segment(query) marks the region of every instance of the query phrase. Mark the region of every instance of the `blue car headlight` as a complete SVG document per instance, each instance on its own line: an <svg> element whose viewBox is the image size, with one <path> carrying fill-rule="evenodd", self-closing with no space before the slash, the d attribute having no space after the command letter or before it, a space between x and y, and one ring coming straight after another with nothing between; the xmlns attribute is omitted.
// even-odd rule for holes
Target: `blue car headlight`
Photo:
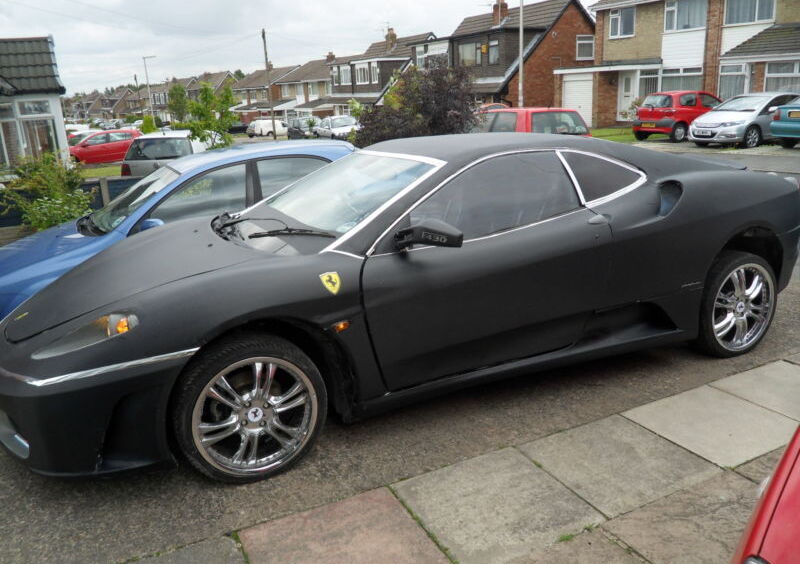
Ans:
<svg viewBox="0 0 800 564"><path fill-rule="evenodd" d="M112 313L98 318L86 325L69 333L37 351L32 355L32 359L39 360L54 357L87 347L129 332L139 326L139 320L134 314L126 313Z"/></svg>

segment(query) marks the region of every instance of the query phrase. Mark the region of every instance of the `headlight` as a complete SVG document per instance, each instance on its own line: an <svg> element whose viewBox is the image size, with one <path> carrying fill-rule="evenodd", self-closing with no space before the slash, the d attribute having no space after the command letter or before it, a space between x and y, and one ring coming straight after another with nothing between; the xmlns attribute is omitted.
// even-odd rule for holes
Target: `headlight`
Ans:
<svg viewBox="0 0 800 564"><path fill-rule="evenodd" d="M33 359L39 360L61 355L81 349L128 332L137 327L139 323L138 319L135 315L126 313L113 313L101 317L61 338L37 351L32 355Z"/></svg>
<svg viewBox="0 0 800 564"><path fill-rule="evenodd" d="M719 125L722 127L726 127L742 125L746 122L744 120L740 120L738 121L724 122Z"/></svg>
<svg viewBox="0 0 800 564"><path fill-rule="evenodd" d="M753 556L749 556L743 563L744 564L768 564L767 561L761 558Z"/></svg>

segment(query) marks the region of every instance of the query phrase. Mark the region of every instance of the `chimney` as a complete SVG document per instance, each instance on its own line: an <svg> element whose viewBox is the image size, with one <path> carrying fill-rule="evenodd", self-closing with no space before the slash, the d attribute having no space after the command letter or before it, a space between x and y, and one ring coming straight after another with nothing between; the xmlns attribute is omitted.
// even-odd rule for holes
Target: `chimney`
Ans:
<svg viewBox="0 0 800 564"><path fill-rule="evenodd" d="M332 63L335 59L336 57L332 51L329 51L326 57L326 62L328 63Z"/></svg>
<svg viewBox="0 0 800 564"><path fill-rule="evenodd" d="M508 4L503 0L496 0L496 2L493 6L493 25L498 26L508 15Z"/></svg>
<svg viewBox="0 0 800 564"><path fill-rule="evenodd" d="M387 32L385 38L387 45L387 50L389 51L394 50L397 45L397 35L394 30L394 28L390 27Z"/></svg>

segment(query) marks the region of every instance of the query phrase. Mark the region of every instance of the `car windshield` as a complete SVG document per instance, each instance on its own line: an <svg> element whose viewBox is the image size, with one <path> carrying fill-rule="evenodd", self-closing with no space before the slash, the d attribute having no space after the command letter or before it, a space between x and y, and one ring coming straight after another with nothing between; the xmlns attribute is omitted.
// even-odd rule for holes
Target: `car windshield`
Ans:
<svg viewBox="0 0 800 564"><path fill-rule="evenodd" d="M172 169L165 166L144 177L113 200L107 205L91 215L92 222L104 232L109 232L115 228L150 198L179 177L178 173Z"/></svg>
<svg viewBox="0 0 800 564"><path fill-rule="evenodd" d="M648 95L642 102L641 106L645 107L660 108L666 108L672 106L672 97L668 95Z"/></svg>
<svg viewBox="0 0 800 564"><path fill-rule="evenodd" d="M742 96L730 99L715 107L712 111L737 111L750 112L754 111L768 101L771 98L764 96Z"/></svg>
<svg viewBox="0 0 800 564"><path fill-rule="evenodd" d="M350 126L356 125L356 120L351 116L342 116L344 117L339 117L331 119L331 127L334 128Z"/></svg>
<svg viewBox="0 0 800 564"><path fill-rule="evenodd" d="M316 229L342 234L348 232L394 196L433 169L433 165L410 159L358 153L341 159L301 179L286 189L265 200L247 214L254 218L268 216L269 212L263 208L268 206Z"/></svg>
<svg viewBox="0 0 800 564"><path fill-rule="evenodd" d="M173 159L190 154L192 152L188 138L164 138L160 138L138 139L134 141L125 157L125 161L146 160Z"/></svg>

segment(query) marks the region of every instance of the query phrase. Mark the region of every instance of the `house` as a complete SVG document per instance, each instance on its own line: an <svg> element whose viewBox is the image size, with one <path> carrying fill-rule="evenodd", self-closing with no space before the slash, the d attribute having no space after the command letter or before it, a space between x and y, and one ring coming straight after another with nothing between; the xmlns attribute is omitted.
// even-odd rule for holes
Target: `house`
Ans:
<svg viewBox="0 0 800 564"><path fill-rule="evenodd" d="M326 58L309 61L290 72L276 83L280 88L281 99L295 99L295 105L291 108L284 108L288 112L297 115L309 116L314 115L321 117L331 115L333 111L331 75L328 64L337 58L330 51Z"/></svg>
<svg viewBox="0 0 800 564"><path fill-rule="evenodd" d="M270 85L268 98L266 85L267 81L265 69L257 70L247 75L233 84L232 89L235 97L241 102L234 110L243 122L248 123L254 119L270 115L271 106L275 108L291 100L287 99L281 100L281 89L278 82L290 72L298 68L298 65L275 68L270 64L270 74L269 79Z"/></svg>
<svg viewBox="0 0 800 564"><path fill-rule="evenodd" d="M96 99L96 104L92 104L92 111L100 112L97 117L105 119L121 118L127 115L129 106L127 102L131 98L136 96L130 88L123 86L115 88L110 94L103 94Z"/></svg>
<svg viewBox="0 0 800 564"><path fill-rule="evenodd" d="M187 88L187 94L189 98L196 100L203 83L211 84L215 94L219 93L225 86L234 84L237 80L230 71L221 71L219 72L205 72L195 78L191 84Z"/></svg>
<svg viewBox="0 0 800 564"><path fill-rule="evenodd" d="M479 103L501 102L518 107L519 34L520 26L519 8L510 8L505 0L496 0L491 12L465 18L449 37L430 40L413 45L413 58L417 66L426 66L435 56L454 65L461 65L469 68L473 77L473 93ZM554 69L563 66L577 66L592 63L594 21L579 0L546 0L523 6L523 48L524 74L523 104L527 106L554 106L556 97L556 85L552 74Z"/></svg>
<svg viewBox="0 0 800 564"><path fill-rule="evenodd" d="M601 0L590 7L596 14L596 41L593 64L589 67L577 68L567 64L555 71L561 82L563 105L580 108L584 115L590 115L594 126L605 126L624 123L631 118L630 109L641 99L652 92L681 89L698 89L716 93L725 98L744 92L754 92L781 87L797 81L800 46L795 31L800 14L797 0Z"/></svg>
<svg viewBox="0 0 800 564"><path fill-rule="evenodd" d="M66 159L69 155L60 97L66 91L59 77L52 36L23 38L0 39L0 169L15 166L23 156L37 157L48 152L56 152Z"/></svg>
<svg viewBox="0 0 800 564"><path fill-rule="evenodd" d="M89 110L101 94L97 91L74 97L70 106L70 111L73 118L78 119L87 119L89 116Z"/></svg>
<svg viewBox="0 0 800 564"><path fill-rule="evenodd" d="M379 103L392 81L395 72L404 70L412 61L412 45L434 40L436 36L431 32L404 37L398 37L393 28L389 28L383 41L372 43L364 53L354 56L334 58L326 63L330 70L332 88L331 99L335 115L349 114L349 100L353 99L362 104L367 106Z"/></svg>
<svg viewBox="0 0 800 564"><path fill-rule="evenodd" d="M196 77L177 78L173 77L172 79L159 84L151 85L149 90L151 99L150 107L142 109L147 114L152 107L153 114L159 117L163 121L173 121L173 117L168 107L169 101L169 90L174 86L179 84L183 86L189 97L189 90L195 87L197 81ZM145 85L142 90L146 98L147 90L147 86Z"/></svg>

